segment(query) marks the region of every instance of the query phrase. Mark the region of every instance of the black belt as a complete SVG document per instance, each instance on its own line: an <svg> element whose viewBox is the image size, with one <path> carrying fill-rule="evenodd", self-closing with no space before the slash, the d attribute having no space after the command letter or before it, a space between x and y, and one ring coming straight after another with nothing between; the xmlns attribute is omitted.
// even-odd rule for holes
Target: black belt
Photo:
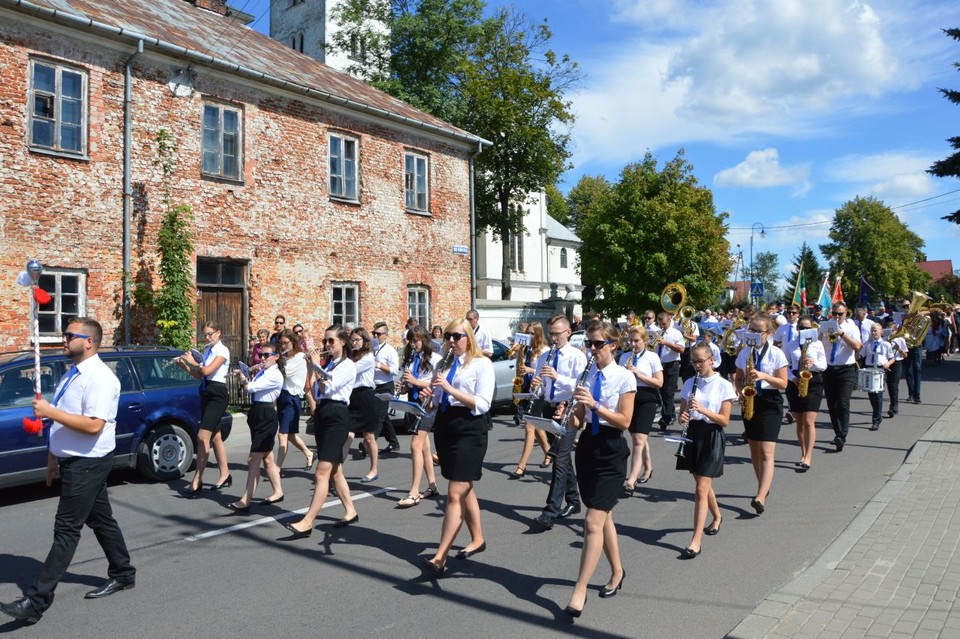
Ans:
<svg viewBox="0 0 960 639"><path fill-rule="evenodd" d="M272 401L252 401L252 405L255 406L273 406L274 402Z"/></svg>
<svg viewBox="0 0 960 639"><path fill-rule="evenodd" d="M340 404L346 406L347 402L339 400L325 399L319 399L318 402L318 407L330 403Z"/></svg>
<svg viewBox="0 0 960 639"><path fill-rule="evenodd" d="M678 366L681 362L678 360L667 363L662 363L663 368L673 367L674 366Z"/></svg>
<svg viewBox="0 0 960 639"><path fill-rule="evenodd" d="M829 368L838 369L846 369L858 366L854 363L850 364L844 365L829 365Z"/></svg>

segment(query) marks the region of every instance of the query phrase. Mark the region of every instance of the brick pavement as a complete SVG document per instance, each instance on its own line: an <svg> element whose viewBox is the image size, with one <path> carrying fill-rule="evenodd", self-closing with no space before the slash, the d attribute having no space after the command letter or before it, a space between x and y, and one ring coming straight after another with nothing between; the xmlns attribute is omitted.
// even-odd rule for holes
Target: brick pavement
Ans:
<svg viewBox="0 0 960 639"><path fill-rule="evenodd" d="M819 639L960 637L960 605L956 605L960 581L960 480L960 397L956 399L912 448L903 465L863 509L848 527L814 563L783 588L768 597L727 636L737 639Z"/></svg>

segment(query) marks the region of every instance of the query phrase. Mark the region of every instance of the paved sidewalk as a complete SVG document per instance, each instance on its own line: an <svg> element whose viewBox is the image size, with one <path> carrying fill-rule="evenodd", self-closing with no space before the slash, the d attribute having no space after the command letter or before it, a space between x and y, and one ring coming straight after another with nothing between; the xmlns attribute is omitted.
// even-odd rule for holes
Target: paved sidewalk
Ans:
<svg viewBox="0 0 960 639"><path fill-rule="evenodd" d="M960 607L957 603L960 581L960 397L956 398L943 414L916 443L904 463L847 528L815 562L782 589L768 597L727 636L737 639L782 638L841 639L869 637L960 637Z"/></svg>

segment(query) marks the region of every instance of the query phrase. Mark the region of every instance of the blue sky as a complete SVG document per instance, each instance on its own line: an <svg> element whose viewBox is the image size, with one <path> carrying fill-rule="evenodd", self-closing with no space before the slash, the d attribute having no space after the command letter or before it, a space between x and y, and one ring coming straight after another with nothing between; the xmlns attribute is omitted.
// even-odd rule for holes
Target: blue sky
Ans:
<svg viewBox="0 0 960 639"><path fill-rule="evenodd" d="M804 240L814 247L826 242L834 210L855 196L874 195L893 208L902 221L925 240L928 259L951 259L960 270L960 227L939 218L960 208L960 180L933 178L924 169L952 152L945 138L960 135L960 106L950 104L938 91L939 87L960 89L960 75L952 64L960 59L960 46L941 32L941 28L960 27L960 4L928 0L521 0L513 3L534 18L547 18L554 32L553 48L580 63L587 77L572 98L578 119L573 131L575 167L563 177L565 191L583 175L603 175L614 181L625 164L640 160L648 149L663 164L682 147L700 183L713 189L717 210L729 212L731 250L739 243L748 262L752 226L763 224L766 237L754 234L754 251L777 251L784 271ZM255 29L269 32L268 0L231 0L230 4L259 17Z"/></svg>

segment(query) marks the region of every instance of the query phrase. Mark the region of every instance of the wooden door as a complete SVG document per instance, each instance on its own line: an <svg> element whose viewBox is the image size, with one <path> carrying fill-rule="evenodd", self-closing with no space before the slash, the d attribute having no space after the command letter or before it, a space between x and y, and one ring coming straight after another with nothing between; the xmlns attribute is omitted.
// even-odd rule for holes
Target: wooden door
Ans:
<svg viewBox="0 0 960 639"><path fill-rule="evenodd" d="M231 361L235 362L246 359L245 344L247 332L244 325L243 304L243 291L236 289L225 289L213 287L199 287L200 299L198 313L198 337L199 343L203 343L201 325L207 321L216 321L221 327L221 341L229 349L231 356Z"/></svg>

